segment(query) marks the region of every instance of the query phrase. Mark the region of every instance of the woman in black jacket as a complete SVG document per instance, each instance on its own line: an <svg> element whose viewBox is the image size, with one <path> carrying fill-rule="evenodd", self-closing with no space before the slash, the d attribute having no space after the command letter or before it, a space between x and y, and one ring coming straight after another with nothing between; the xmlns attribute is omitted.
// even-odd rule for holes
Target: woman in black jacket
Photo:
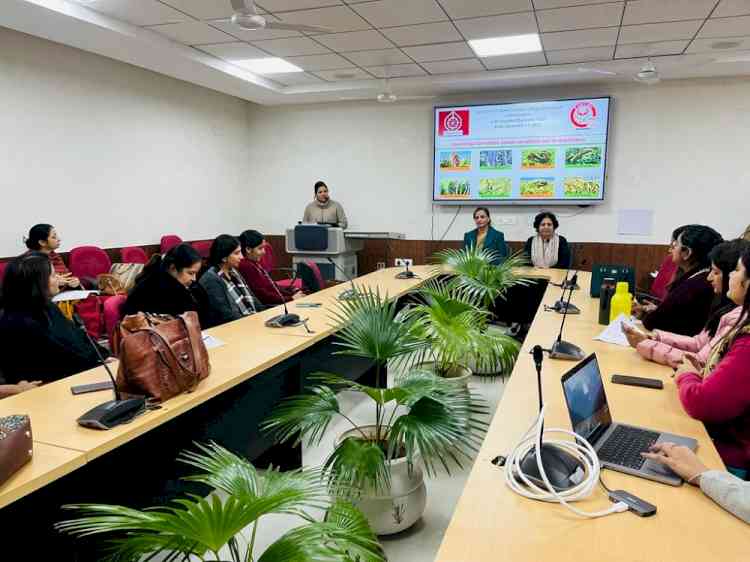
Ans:
<svg viewBox="0 0 750 562"><path fill-rule="evenodd" d="M185 243L181 243L169 250L164 256L158 255L154 256L136 280L136 284L128 295L123 311L125 315L144 312L177 316L188 311L197 311L202 328L211 327L208 311L208 299L204 289L195 281L202 264L201 256L193 247Z"/></svg>
<svg viewBox="0 0 750 562"><path fill-rule="evenodd" d="M16 384L25 380L51 382L97 366L100 362L97 352L83 329L67 319L50 300L59 292L59 279L52 269L48 255L37 252L30 252L11 261L6 270L3 282L4 310L0 318L0 341L2 345L0 356L0 368L8 384ZM106 350L100 349L100 353L106 357Z"/></svg>

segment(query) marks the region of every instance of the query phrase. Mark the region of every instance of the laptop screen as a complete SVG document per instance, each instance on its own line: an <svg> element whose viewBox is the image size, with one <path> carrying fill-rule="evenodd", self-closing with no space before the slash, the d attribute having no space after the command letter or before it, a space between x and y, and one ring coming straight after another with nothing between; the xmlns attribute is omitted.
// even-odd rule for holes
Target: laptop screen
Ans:
<svg viewBox="0 0 750 562"><path fill-rule="evenodd" d="M596 355L592 354L563 376L562 380L564 393L573 429L575 433L590 441L593 434L607 428L612 422Z"/></svg>

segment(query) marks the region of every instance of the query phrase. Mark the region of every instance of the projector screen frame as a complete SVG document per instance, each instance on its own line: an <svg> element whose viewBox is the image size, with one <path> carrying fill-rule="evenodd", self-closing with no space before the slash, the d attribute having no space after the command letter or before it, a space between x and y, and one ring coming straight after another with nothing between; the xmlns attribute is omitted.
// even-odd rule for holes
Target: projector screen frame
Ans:
<svg viewBox="0 0 750 562"><path fill-rule="evenodd" d="M495 206L534 206L541 207L554 206L585 207L603 205L606 201L606 188L608 180L608 165L610 146L610 134L612 122L614 99L611 95L551 99L546 98L527 100L523 99L507 102L440 105L433 106L432 111L433 122L432 133L432 145L431 162L432 174L431 203L443 206L466 206L477 205L490 207ZM435 162L436 146L437 111L453 108L468 108L492 106L550 102L563 102L593 100L608 99L608 117L606 125L605 157L602 181L602 198L597 200L582 199L572 200L568 199L520 200L507 200L493 199L481 200L475 199L455 200L436 199L435 194L436 168Z"/></svg>

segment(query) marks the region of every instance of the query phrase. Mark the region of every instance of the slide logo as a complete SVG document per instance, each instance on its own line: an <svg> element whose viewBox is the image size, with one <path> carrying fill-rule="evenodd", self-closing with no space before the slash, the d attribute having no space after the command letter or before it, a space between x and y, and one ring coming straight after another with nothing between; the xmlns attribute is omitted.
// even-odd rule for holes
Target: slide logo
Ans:
<svg viewBox="0 0 750 562"><path fill-rule="evenodd" d="M439 136L469 136L469 110L451 110L449 111L439 111L438 116Z"/></svg>
<svg viewBox="0 0 750 562"><path fill-rule="evenodd" d="M592 102L584 101L575 104L570 113L570 119L574 127L581 129L589 128L597 119L597 111L595 106Z"/></svg>

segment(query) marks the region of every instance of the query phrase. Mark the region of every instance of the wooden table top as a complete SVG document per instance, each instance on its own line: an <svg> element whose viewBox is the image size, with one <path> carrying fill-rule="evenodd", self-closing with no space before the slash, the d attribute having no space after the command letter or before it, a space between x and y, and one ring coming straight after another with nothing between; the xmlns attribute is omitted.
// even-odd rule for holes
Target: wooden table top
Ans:
<svg viewBox="0 0 750 562"><path fill-rule="evenodd" d="M594 520L581 519L559 505L537 502L517 496L505 486L503 470L491 464L491 459L500 454L508 454L538 414L536 372L529 350L538 343L547 349L558 335L561 316L540 307L525 342L436 558L440 562L477 562L498 560L575 562L596 561L648 562L726 560L746 560L750 551L750 532L747 525L723 510L693 486L673 487L606 470L601 473L608 488L626 490L657 506L658 512L654 517L641 518L631 513L621 513ZM670 369L642 359L634 350L592 340L605 328L598 324L598 300L589 297L590 274L578 273L581 290L574 293L572 302L581 308L582 314L567 317L564 339L582 347L586 353L596 352L614 420L693 437L699 441L698 455L711 468L723 469L723 465L702 423L690 418L682 409ZM545 358L543 368L543 390L546 407L546 427L571 428L559 378L576 363ZM665 387L662 391L611 384L610 377L616 373L662 379ZM599 486L589 499L575 504L581 509L594 512L611 504ZM551 306L559 297L560 288L549 286L543 302Z"/></svg>

